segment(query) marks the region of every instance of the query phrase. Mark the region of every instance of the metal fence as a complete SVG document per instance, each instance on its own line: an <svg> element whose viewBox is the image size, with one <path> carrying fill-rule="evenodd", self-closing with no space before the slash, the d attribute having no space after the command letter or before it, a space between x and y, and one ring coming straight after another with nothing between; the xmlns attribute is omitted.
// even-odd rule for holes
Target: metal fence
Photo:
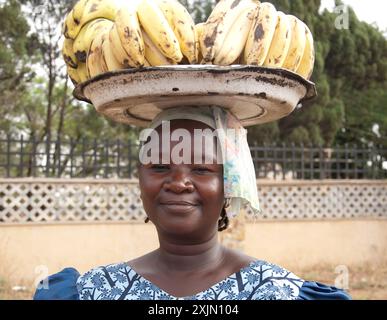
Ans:
<svg viewBox="0 0 387 320"><path fill-rule="evenodd" d="M37 141L33 138L27 140L22 137L16 139L9 136L5 139L0 139L0 177L12 178L21 177L62 177L127 178L136 178L139 146L131 141L95 139L91 140L83 139L73 140ZM380 147L352 146L337 146L329 148L291 144L287 145L275 145L251 146L251 151L256 171L257 178L288 179L387 179L387 150Z"/></svg>

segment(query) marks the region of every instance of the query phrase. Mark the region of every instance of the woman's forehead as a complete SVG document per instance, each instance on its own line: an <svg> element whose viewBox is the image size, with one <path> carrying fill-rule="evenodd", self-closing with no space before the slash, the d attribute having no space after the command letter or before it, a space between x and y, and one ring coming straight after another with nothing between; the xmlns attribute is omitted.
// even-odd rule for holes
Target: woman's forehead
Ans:
<svg viewBox="0 0 387 320"><path fill-rule="evenodd" d="M217 140L217 131L202 122L191 120L172 120L164 122L151 132L148 132L148 139L144 145L148 155L148 161L161 163L190 164L198 164L202 163L211 164L221 163L220 158L220 152Z"/></svg>

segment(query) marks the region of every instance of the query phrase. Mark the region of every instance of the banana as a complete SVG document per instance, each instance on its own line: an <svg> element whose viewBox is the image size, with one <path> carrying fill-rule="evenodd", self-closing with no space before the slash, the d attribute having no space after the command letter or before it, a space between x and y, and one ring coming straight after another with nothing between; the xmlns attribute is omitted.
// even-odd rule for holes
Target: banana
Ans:
<svg viewBox="0 0 387 320"><path fill-rule="evenodd" d="M286 58L282 67L289 70L295 72L298 68L301 62L305 48L306 44L305 30L303 24L297 17L288 14L288 18L291 24L291 39L288 54Z"/></svg>
<svg viewBox="0 0 387 320"><path fill-rule="evenodd" d="M126 68L136 67L136 63L129 57L124 48L123 48L117 31L116 24L113 24L112 28L110 29L109 36L109 41L114 55L117 61Z"/></svg>
<svg viewBox="0 0 387 320"><path fill-rule="evenodd" d="M67 66L67 72L70 78L74 85L76 85L85 81L88 79L87 71L85 63L79 63L77 68L73 68L68 65Z"/></svg>
<svg viewBox="0 0 387 320"><path fill-rule="evenodd" d="M88 74L86 63L79 63L77 70L77 72L80 78L80 81L83 82L89 79Z"/></svg>
<svg viewBox="0 0 387 320"><path fill-rule="evenodd" d="M130 59L134 67L140 67L144 65L144 54L145 52L143 39L136 11L136 4L130 3L123 7L118 11L115 23L118 34L121 44L127 55Z"/></svg>
<svg viewBox="0 0 387 320"><path fill-rule="evenodd" d="M65 23L64 34L66 38L75 39L79 33L82 27L88 22L98 18L103 18L115 21L116 13L119 7L119 2L115 0L89 0L82 4L76 5L77 10L74 14L74 9L70 11L66 19Z"/></svg>
<svg viewBox="0 0 387 320"><path fill-rule="evenodd" d="M270 67L274 67L281 68L287 56L290 44L291 36L291 26L287 17L283 12L278 11L278 21L269 51L265 60L264 65Z"/></svg>
<svg viewBox="0 0 387 320"><path fill-rule="evenodd" d="M243 51L248 35L255 17L258 11L258 5L250 1L247 5L237 18L232 25L225 38L223 44L218 52L215 56L214 64L219 65L230 65L237 60Z"/></svg>
<svg viewBox="0 0 387 320"><path fill-rule="evenodd" d="M278 18L278 14L274 6L270 3L267 2L259 4L259 9L258 16L249 33L244 52L242 63L253 65L257 65L261 66L264 63L270 48L271 43L274 35L277 24Z"/></svg>
<svg viewBox="0 0 387 320"><path fill-rule="evenodd" d="M71 39L75 39L76 36L70 36L71 33L72 35L76 32L73 30L76 30L77 34L78 34L81 28L79 23L74 21L73 16L73 10L70 10L65 19L63 25L62 32L66 38Z"/></svg>
<svg viewBox="0 0 387 320"><path fill-rule="evenodd" d="M67 65L67 73L69 76L74 85L76 85L81 82L81 79L76 68L73 68Z"/></svg>
<svg viewBox="0 0 387 320"><path fill-rule="evenodd" d="M310 79L313 71L315 59L315 55L314 42L312 34L310 30L306 24L302 23L303 24L305 29L306 43L304 53L299 66L296 72L302 76L307 79Z"/></svg>
<svg viewBox="0 0 387 320"><path fill-rule="evenodd" d="M98 33L105 33L106 29L110 29L113 24L113 22L107 19L100 18L91 21L85 24L82 28L74 42L73 48L73 52L74 52L78 60L82 62L86 62L86 57L92 41Z"/></svg>
<svg viewBox="0 0 387 320"><path fill-rule="evenodd" d="M72 14L73 20L74 20L76 24L79 24L81 20L87 4L89 0L78 0L80 1L76 2L72 10L73 11Z"/></svg>
<svg viewBox="0 0 387 320"><path fill-rule="evenodd" d="M212 63L222 46L226 37L234 22L240 15L253 1L249 0L221 0L215 7L205 24L203 28L203 33L200 40L200 44L203 56L204 63Z"/></svg>
<svg viewBox="0 0 387 320"><path fill-rule="evenodd" d="M190 64L196 64L198 60L198 54L197 49L195 45L196 42L195 31L194 29L195 25L194 21L189 13L185 7L180 3L176 0L156 0L157 4L163 13L167 20L175 35L178 40L182 54L187 58Z"/></svg>
<svg viewBox="0 0 387 320"><path fill-rule="evenodd" d="M107 67L108 71L113 71L122 69L125 67L115 58L114 54L113 49L109 40L109 35L108 33L103 35L102 48L102 55Z"/></svg>
<svg viewBox="0 0 387 320"><path fill-rule="evenodd" d="M203 22L195 25L195 44L197 55L197 61L198 63L202 61L203 57L201 51L200 43L199 39L200 39L203 32L204 22Z"/></svg>
<svg viewBox="0 0 387 320"><path fill-rule="evenodd" d="M71 39L64 38L63 46L62 49L62 53L65 63L70 67L76 69L78 66L78 64L76 56L73 51L73 40Z"/></svg>
<svg viewBox="0 0 387 320"><path fill-rule="evenodd" d="M171 59L176 62L182 61L183 55L180 49L179 43L165 16L154 0L143 0L138 4L137 12L141 25L152 41L156 45L165 56Z"/></svg>
<svg viewBox="0 0 387 320"><path fill-rule="evenodd" d="M166 65L177 64L174 61L164 56L158 48L151 40L144 30L141 30L142 32L143 37L145 46L145 58L151 66L157 66Z"/></svg>
<svg viewBox="0 0 387 320"><path fill-rule="evenodd" d="M149 62L145 59L144 62L144 66L146 67L150 67L151 66Z"/></svg>
<svg viewBox="0 0 387 320"><path fill-rule="evenodd" d="M99 33L93 41L92 41L86 63L88 73L88 77L91 78L100 74L108 71L108 69L105 62L103 58L102 51L103 33Z"/></svg>

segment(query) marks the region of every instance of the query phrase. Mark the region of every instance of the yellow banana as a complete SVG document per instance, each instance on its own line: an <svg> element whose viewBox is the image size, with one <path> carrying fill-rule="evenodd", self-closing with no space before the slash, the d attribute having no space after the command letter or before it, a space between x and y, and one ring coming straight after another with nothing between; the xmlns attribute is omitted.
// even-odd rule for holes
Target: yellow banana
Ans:
<svg viewBox="0 0 387 320"><path fill-rule="evenodd" d="M70 34L72 35L76 32L73 30L76 30L77 34L78 34L81 28L80 25L80 23L74 21L73 16L73 10L70 10L70 11L66 16L65 20L64 20L62 32L66 38L73 39L77 38L75 37L77 36L70 36Z"/></svg>
<svg viewBox="0 0 387 320"><path fill-rule="evenodd" d="M95 19L100 18L108 19L114 21L116 16L116 13L119 7L119 2L115 0L89 0L84 4L84 8L80 3L79 8L75 14L77 20L74 19L74 8L71 12L66 19L65 31L64 33L67 38L75 39L79 33L81 29L86 23ZM82 14L78 13L83 7ZM79 15L81 17L79 20Z"/></svg>
<svg viewBox="0 0 387 320"><path fill-rule="evenodd" d="M288 54L286 58L282 67L295 72L298 68L301 62L305 48L306 42L305 29L302 22L296 17L288 14L288 18L291 24L291 39Z"/></svg>
<svg viewBox="0 0 387 320"><path fill-rule="evenodd" d="M131 3L123 7L118 11L115 23L119 38L122 46L126 53L129 57L134 67L140 67L144 65L144 43L136 11L136 5Z"/></svg>
<svg viewBox="0 0 387 320"><path fill-rule="evenodd" d="M77 70L78 74L80 78L80 81L83 82L89 79L88 74L86 63L79 63Z"/></svg>
<svg viewBox="0 0 387 320"><path fill-rule="evenodd" d="M85 24L82 28L80 32L74 42L73 50L78 60L82 62L86 62L86 58L92 41L98 33L103 33L108 29L110 29L113 24L113 22L107 19L100 18L91 21Z"/></svg>
<svg viewBox="0 0 387 320"><path fill-rule="evenodd" d="M194 21L189 13L185 7L180 3L176 0L156 0L157 4L164 14L177 39L179 43L182 54L187 58L190 64L196 64L198 56L197 53L197 49L195 45L195 31L194 29L195 25Z"/></svg>
<svg viewBox="0 0 387 320"><path fill-rule="evenodd" d="M102 54L108 70L109 71L119 70L124 68L125 67L121 64L119 62L115 57L114 54L113 49L109 40L109 33L103 35L102 48Z"/></svg>
<svg viewBox="0 0 387 320"><path fill-rule="evenodd" d="M278 14L274 6L270 3L263 3L259 4L259 9L258 16L249 33L247 41L245 47L243 59L243 63L254 65L263 65L269 51L270 47L274 34L278 19Z"/></svg>
<svg viewBox="0 0 387 320"><path fill-rule="evenodd" d="M91 78L98 75L108 71L108 69L105 62L103 58L102 51L103 33L99 33L93 41L92 41L86 63L89 78Z"/></svg>
<svg viewBox="0 0 387 320"><path fill-rule="evenodd" d="M291 26L287 17L284 13L279 11L278 14L278 20L274 35L272 40L271 45L264 63L265 66L274 67L280 68L283 64L287 56L290 44L291 36Z"/></svg>
<svg viewBox="0 0 387 320"><path fill-rule="evenodd" d="M73 68L67 65L67 73L69 76L74 85L76 85L81 82L82 82L80 77L76 68Z"/></svg>
<svg viewBox="0 0 387 320"><path fill-rule="evenodd" d="M248 35L255 17L258 11L258 5L252 2L249 2L244 9L240 14L232 25L230 30L228 32L220 49L215 55L214 64L221 65L230 65L237 60L243 51Z"/></svg>
<svg viewBox="0 0 387 320"><path fill-rule="evenodd" d="M204 22L203 22L195 25L195 44L197 56L197 62L199 63L202 61L203 57L202 52L201 54L200 40L199 40L202 34L204 25Z"/></svg>
<svg viewBox="0 0 387 320"><path fill-rule="evenodd" d="M145 59L144 62L144 66L147 67L151 66L149 62Z"/></svg>
<svg viewBox="0 0 387 320"><path fill-rule="evenodd" d="M158 48L151 40L144 30L141 30L143 36L145 48L145 58L151 66L156 66L167 65L176 64L174 61L164 56Z"/></svg>
<svg viewBox="0 0 387 320"><path fill-rule="evenodd" d="M304 25L305 29L306 40L306 44L303 56L301 60L301 62L296 72L302 76L307 79L310 79L313 71L315 59L315 55L314 42L312 34L306 24L302 23Z"/></svg>
<svg viewBox="0 0 387 320"><path fill-rule="evenodd" d="M87 71L85 63L79 63L77 68L73 68L68 65L67 66L67 72L70 78L74 85L76 85L85 81L88 79Z"/></svg>
<svg viewBox="0 0 387 320"><path fill-rule="evenodd" d="M122 46L115 22L109 32L109 41L114 55L117 61L126 68L136 67L136 63L131 59Z"/></svg>
<svg viewBox="0 0 387 320"><path fill-rule="evenodd" d="M85 8L89 0L78 0L80 1L76 2L72 10L73 11L72 16L75 23L78 24L80 23L85 10Z"/></svg>
<svg viewBox="0 0 387 320"><path fill-rule="evenodd" d="M203 55L203 59L205 63L212 63L215 57L221 48L228 33L235 21L246 7L248 5L254 1L249 0L221 0L215 7L208 19L204 24L203 31L200 41L201 50Z"/></svg>
<svg viewBox="0 0 387 320"><path fill-rule="evenodd" d="M78 66L78 62L76 56L73 51L73 40L71 39L64 38L63 46L62 49L62 53L65 63L70 67L76 69Z"/></svg>
<svg viewBox="0 0 387 320"><path fill-rule="evenodd" d="M178 41L175 35L163 13L154 0L142 0L139 4L137 10L138 15L141 25L152 41L160 50L165 56L177 62L181 61L183 57Z"/></svg>

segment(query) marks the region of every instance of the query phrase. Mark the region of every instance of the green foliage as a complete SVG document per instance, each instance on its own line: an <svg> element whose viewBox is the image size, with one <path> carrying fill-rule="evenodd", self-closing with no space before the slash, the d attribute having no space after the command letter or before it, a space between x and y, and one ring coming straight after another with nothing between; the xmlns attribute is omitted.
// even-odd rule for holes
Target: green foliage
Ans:
<svg viewBox="0 0 387 320"><path fill-rule="evenodd" d="M318 97L314 100L306 103L287 117L277 122L249 128L249 142L258 144L286 142L331 145L335 143L345 143L386 144L387 128L387 41L382 32L369 24L359 21L351 8L349 12L349 30L334 28L338 14L326 11L319 13L321 0L272 0L278 10L295 15L308 24L315 38L316 60L312 81L316 83ZM44 138L49 130L51 139L59 137L63 139L72 137L136 139L139 129L111 122L98 115L92 106L78 102L72 98L72 86L66 76L60 52L61 42L50 36L50 26L61 25L64 15L75 1L50 2L50 7L44 0L4 0L0 8L0 105L0 136L9 133L23 133L28 136L33 135L38 138ZM216 0L178 0L188 8L197 23L205 21L216 4ZM37 8L44 8L43 13L36 12ZM50 57L54 58L54 63L50 64Z"/></svg>

